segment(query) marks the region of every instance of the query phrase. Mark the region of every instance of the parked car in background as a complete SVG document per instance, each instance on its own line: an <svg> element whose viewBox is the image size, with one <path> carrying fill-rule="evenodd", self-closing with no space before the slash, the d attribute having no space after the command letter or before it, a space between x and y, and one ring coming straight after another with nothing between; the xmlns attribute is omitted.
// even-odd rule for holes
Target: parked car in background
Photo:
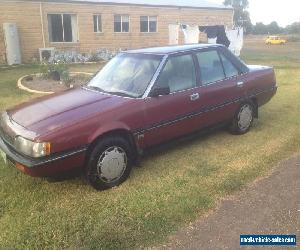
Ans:
<svg viewBox="0 0 300 250"><path fill-rule="evenodd" d="M268 36L266 40L265 41L266 44L269 45L284 45L286 42L286 40L281 38L278 36Z"/></svg>
<svg viewBox="0 0 300 250"><path fill-rule="evenodd" d="M107 189L118 185L127 179L137 157L147 148L180 136L221 123L228 124L230 131L235 134L243 134L249 131L254 118L258 116L258 108L268 102L275 95L277 88L273 67L259 66L247 66L224 47L220 45L198 45L172 46L134 50L121 53L110 61L86 86L37 99L10 109L2 114L0 122L0 148L4 159L12 163L20 170L32 176L51 176L80 167L85 169L87 180L96 189Z"/></svg>

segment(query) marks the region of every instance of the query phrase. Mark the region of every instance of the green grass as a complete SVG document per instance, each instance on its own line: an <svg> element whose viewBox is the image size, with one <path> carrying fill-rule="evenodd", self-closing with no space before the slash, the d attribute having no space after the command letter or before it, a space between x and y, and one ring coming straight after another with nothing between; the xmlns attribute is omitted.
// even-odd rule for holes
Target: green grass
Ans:
<svg viewBox="0 0 300 250"><path fill-rule="evenodd" d="M102 192L97 192L87 185L83 177L79 177L62 182L50 183L43 179L29 177L0 162L0 249L44 249L63 248L100 249L135 248L158 244L181 227L186 225L216 206L218 200L240 189L257 178L268 174L280 160L300 151L300 100L300 59L299 44L290 44L285 47L266 48L263 44L253 45L247 42L243 57L247 63L275 65L279 89L275 98L260 110L260 116L249 133L243 136L232 136L224 130L219 130L204 136L196 135L189 139L177 141L164 146L151 153L142 160L142 168L135 168L129 180L118 188ZM16 79L21 76L39 70L34 66L23 66L12 69L0 69L0 110L28 99L35 97L16 88ZM76 70L84 71L91 66L76 66Z"/></svg>

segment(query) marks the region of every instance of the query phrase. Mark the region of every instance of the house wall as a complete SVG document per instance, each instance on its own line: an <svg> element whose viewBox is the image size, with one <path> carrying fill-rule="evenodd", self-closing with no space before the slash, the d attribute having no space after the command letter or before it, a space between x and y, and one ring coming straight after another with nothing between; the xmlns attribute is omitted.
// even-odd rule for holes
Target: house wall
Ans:
<svg viewBox="0 0 300 250"><path fill-rule="evenodd" d="M42 45L41 27L40 23L39 6L38 4L26 3L19 2L17 3L12 3L0 2L0 62L3 63L5 62L5 47L3 29L3 23L10 22L17 23L20 39L21 49L22 53L22 57L25 61L29 61L33 56L37 54L37 48L41 47Z"/></svg>
<svg viewBox="0 0 300 250"><path fill-rule="evenodd" d="M169 40L168 35L168 24L178 23L204 25L224 25L231 28L233 24L233 10L177 8L134 6L72 3L28 2L10 2L0 1L0 63L5 61L5 48L3 34L3 22L15 22L18 26L22 51L22 56L23 62L30 62L34 57L39 59L38 48L44 47L43 43L42 26L40 11L41 9L42 15L45 43L45 47L53 47L63 50L75 50L81 53L86 52L92 52L102 48L114 49L117 48L134 48L163 45L167 45ZM76 43L53 43L49 42L47 13L72 13L77 14L79 41ZM140 33L140 15L157 15L157 33ZM114 14L126 14L130 15L130 33L114 33ZM102 14L103 33L94 33L93 28L93 14ZM184 38L181 33L180 38L181 44Z"/></svg>

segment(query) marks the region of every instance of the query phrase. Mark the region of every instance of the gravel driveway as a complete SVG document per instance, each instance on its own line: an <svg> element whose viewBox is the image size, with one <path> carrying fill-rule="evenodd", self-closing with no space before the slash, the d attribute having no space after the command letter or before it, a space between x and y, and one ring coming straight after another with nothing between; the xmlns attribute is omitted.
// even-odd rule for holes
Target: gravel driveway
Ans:
<svg viewBox="0 0 300 250"><path fill-rule="evenodd" d="M159 249L202 249L206 250L229 249L258 249L261 247L240 247L239 242L239 238L240 234L297 234L297 246L300 247L299 240L300 242L300 155L288 160L281 162L272 174L266 178L259 180L241 192L227 200L222 201L218 209L207 216L192 224L187 228L181 230L177 234L170 238L169 244L157 248ZM264 247L264 249L289 249L286 247Z"/></svg>

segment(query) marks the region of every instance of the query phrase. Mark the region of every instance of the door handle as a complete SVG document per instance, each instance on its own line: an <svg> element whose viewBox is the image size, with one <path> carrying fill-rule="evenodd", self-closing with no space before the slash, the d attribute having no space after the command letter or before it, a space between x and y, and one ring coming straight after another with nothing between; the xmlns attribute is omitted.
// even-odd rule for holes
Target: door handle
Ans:
<svg viewBox="0 0 300 250"><path fill-rule="evenodd" d="M190 100L193 101L197 101L195 100L199 99L200 96L199 93L195 93L191 95L190 96Z"/></svg>
<svg viewBox="0 0 300 250"><path fill-rule="evenodd" d="M239 81L238 83L237 81L237 86L239 87L243 87L244 83L243 81Z"/></svg>

